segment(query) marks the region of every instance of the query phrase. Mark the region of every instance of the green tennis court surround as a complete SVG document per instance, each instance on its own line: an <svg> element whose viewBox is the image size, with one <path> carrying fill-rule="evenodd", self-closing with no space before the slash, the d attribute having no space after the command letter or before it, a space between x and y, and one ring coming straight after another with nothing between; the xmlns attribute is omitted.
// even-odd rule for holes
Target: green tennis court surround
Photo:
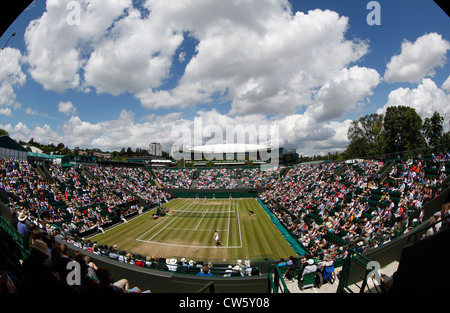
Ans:
<svg viewBox="0 0 450 313"><path fill-rule="evenodd" d="M254 261L259 260L277 260L281 257L285 258L295 254L291 247L263 209L256 199L251 198L247 199L220 199L216 200L208 199L205 203L204 199L175 199L164 205L165 216L154 219L153 211L146 213L118 226L108 230L103 234L97 235L90 239L101 244L115 245L120 249L146 255L162 257L172 257L207 260L232 260L243 259L247 257ZM222 245L216 247L213 235L216 230L219 234Z"/></svg>

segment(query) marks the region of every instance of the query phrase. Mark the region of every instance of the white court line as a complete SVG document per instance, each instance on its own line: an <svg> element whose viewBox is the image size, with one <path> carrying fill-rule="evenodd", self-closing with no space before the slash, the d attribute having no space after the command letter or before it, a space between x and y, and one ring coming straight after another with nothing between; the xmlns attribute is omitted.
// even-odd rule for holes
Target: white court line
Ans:
<svg viewBox="0 0 450 313"><path fill-rule="evenodd" d="M147 243L163 245L168 246L172 246L190 248L202 248L213 249L217 249L217 247L215 246L203 246L187 245L175 244L156 242L140 240L136 240L139 241ZM229 249L233 249L242 248L242 246L228 246L225 248Z"/></svg>
<svg viewBox="0 0 450 313"><path fill-rule="evenodd" d="M209 209L207 209L205 213L204 211L202 217L194 230L197 230L200 224L204 218L205 214L207 213Z"/></svg>
<svg viewBox="0 0 450 313"><path fill-rule="evenodd" d="M147 240L143 240L139 239L152 230L161 224L156 225L135 240L138 241L147 243L156 244L170 246L182 247L191 248L218 248L215 246L203 246L187 245L177 244L163 243L155 241L150 241L162 231L166 229L178 229L176 228L167 228L173 221L179 217L179 215L173 219L153 236ZM227 237L227 244L226 248L234 249L238 248L242 248L242 235L240 225L239 213L238 208L238 204L234 202L235 209L237 212L238 227L240 242L240 246L228 246L229 239ZM191 204L187 203L184 204L180 207L182 208L189 204L189 206L183 211L187 211L194 203L192 202ZM229 216L228 230L220 230L223 231L227 231L229 238L230 228L231 216ZM195 229L201 231L211 231L209 230L201 230ZM231 208L231 203L230 201L229 212ZM192 229L185 229L188 231L192 231Z"/></svg>
<svg viewBox="0 0 450 313"><path fill-rule="evenodd" d="M167 227L164 229L172 230L189 231L193 231L193 229L179 228L171 227ZM223 229L224 230L220 229L196 229L196 231L205 231L214 232L214 230L221 231L225 232L229 230Z"/></svg>
<svg viewBox="0 0 450 313"><path fill-rule="evenodd" d="M230 221L231 219L230 214L232 213L229 213L228 222L227 240L227 247L229 246L229 242L230 230ZM231 207L231 203L230 201L228 211L230 211Z"/></svg>
<svg viewBox="0 0 450 313"><path fill-rule="evenodd" d="M148 242L152 239L169 225L179 217L175 217L174 219L168 220L170 219L164 220L170 222L166 225L159 231L153 236L149 239L147 240ZM164 221L163 222L161 223L159 223L155 225L155 226L151 228L143 234L136 239L138 241L142 241L146 242L144 240L140 240L140 238L144 236L155 228L159 227ZM194 203L191 203L185 210L189 209L192 204ZM185 205L187 205L190 203L186 203L181 206L182 209Z"/></svg>
<svg viewBox="0 0 450 313"><path fill-rule="evenodd" d="M239 209L239 207L237 203L235 203L235 209L237 213L238 228L240 240L240 244L242 248L242 235L240 227Z"/></svg>

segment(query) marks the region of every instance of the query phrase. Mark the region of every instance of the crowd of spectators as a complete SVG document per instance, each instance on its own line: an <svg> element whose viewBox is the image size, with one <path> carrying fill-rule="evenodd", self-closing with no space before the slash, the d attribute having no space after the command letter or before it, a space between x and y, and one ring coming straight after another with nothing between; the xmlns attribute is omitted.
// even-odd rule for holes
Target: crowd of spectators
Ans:
<svg viewBox="0 0 450 313"><path fill-rule="evenodd" d="M174 258L160 257L156 255L143 255L118 248L116 245L112 246L105 245L90 241L89 239L75 239L71 237L65 237L64 241L72 244L79 248L93 253L99 255L138 267L147 268L164 271L169 271L183 273L197 274L208 268L209 276L226 276L233 270L239 269L241 276L251 276L260 275L260 268L252 263L248 257L243 260L239 259L235 263L224 267L223 264L215 265L211 262L206 262L202 260L188 260L185 258Z"/></svg>
<svg viewBox="0 0 450 313"><path fill-rule="evenodd" d="M246 189L257 188L270 188L275 181L279 178L280 172L284 167L272 168L263 170L259 167L245 168L235 167L237 168L203 169L199 170L199 177L195 180L195 184L193 184L192 188L205 189L231 189L242 188Z"/></svg>
<svg viewBox="0 0 450 313"><path fill-rule="evenodd" d="M241 171L241 187L244 188L269 188L279 179L281 170L285 167L280 167L267 169L263 170L258 167L252 168L246 168Z"/></svg>
<svg viewBox="0 0 450 313"><path fill-rule="evenodd" d="M29 244L26 251L28 255L24 257L15 241L13 241L10 234L6 232L0 227L0 236L4 243L1 250L2 254L2 259L0 263L0 294L32 294L36 295L45 294L111 294L134 293L150 293L150 290L142 290L136 286L131 286L127 278L113 277L107 267L98 267L83 251L75 251L71 256L67 244L57 242L56 238L57 234L52 231L48 231L34 227L29 220L30 229ZM6 256L9 261L2 262Z"/></svg>
<svg viewBox="0 0 450 313"><path fill-rule="evenodd" d="M125 216L138 212L140 208L136 205L137 197L141 197L149 206L167 202L171 196L155 186L149 173L142 169L130 168L121 168L120 171L110 167L88 166L75 165L65 168L58 164L39 164L39 166L46 166L54 182L53 187L51 182L42 179L34 169L37 165L29 162L12 159L2 159L0 163L0 187L9 197L9 207L26 215L37 225L51 225L59 227L65 233L76 233L81 234L96 229L103 230L104 226L112 222L112 218L116 215L115 210L120 207L120 214Z"/></svg>
<svg viewBox="0 0 450 313"><path fill-rule="evenodd" d="M176 188L189 189L191 185L192 181L192 176L195 170L196 169L190 169L182 168L184 169L161 168L157 168L152 170L157 176L158 181L162 187L167 188Z"/></svg>
<svg viewBox="0 0 450 313"><path fill-rule="evenodd" d="M445 169L445 163L450 161L450 153L435 156L431 155L399 160L385 179L380 184L378 174L384 163L373 160L365 160L350 164L342 163L324 163L296 166L270 189L259 195L266 204L311 253L321 252L327 249L336 249L341 246L356 242L361 251L376 247L390 241L404 231L409 221L408 216L417 210L422 210L423 206L438 194L444 180L450 172ZM346 168L335 175L336 171L342 167Z"/></svg>
<svg viewBox="0 0 450 313"><path fill-rule="evenodd" d="M91 171L97 176L106 177L111 183L111 177L114 177L115 181L111 184L116 188L119 187L118 192L125 189L130 191L135 195L143 199L151 204L156 204L160 202L168 202L169 194L158 188L155 183L153 178L149 172L142 168L121 168L116 170L112 168L103 168L92 166L87 169ZM110 174L114 172L114 176ZM108 171L105 173L101 172Z"/></svg>
<svg viewBox="0 0 450 313"><path fill-rule="evenodd" d="M424 205L438 195L445 180L450 173L450 153L399 159L384 179L380 180L380 169L385 165L383 161L369 160L359 160L353 163L321 163L293 166L285 175L280 175L280 169L262 172L258 169L206 169L201 171L194 188L236 188L239 178L243 188L259 186L271 187L258 195L267 206L307 249L311 255L324 251L337 251L348 244L355 244L360 252L376 247L391 240L406 228L411 213L423 209ZM198 261L177 260L138 255L112 247L108 247L81 240L79 235L96 228L103 232L103 226L112 222L113 209L128 203L120 212L122 218L140 210L135 198L139 197L153 204L168 201L170 196L164 191L156 187L153 176L143 168L121 168L90 166L73 166L66 168L56 164L38 164L46 166L55 184L42 179L34 169L37 164L13 159L1 159L0 164L0 189L8 198L8 204L13 214L13 222L24 238L24 247L29 250L31 257L23 266L31 282L37 282L47 275L46 288L61 288L59 279L50 279L49 273L55 274L53 253L60 254L53 239L55 235L90 252L138 266L169 270L174 269L182 271L192 269L205 274L211 272L211 266ZM156 171L160 184L184 188L191 184L192 170L161 170ZM139 288L130 288L122 279L120 286L102 285L101 278L109 275L106 269L96 281L104 292L118 290L140 292ZM449 217L448 203L439 214ZM246 275L249 267L241 266L240 274ZM41 270L40 277L33 277L36 268ZM68 288L71 292L87 291L85 289L75 290ZM2 276L1 281L5 285L8 279ZM83 263L83 268L92 271L88 265ZM225 270L233 271L239 264ZM28 225L20 228L26 219ZM440 224L432 230L443 228ZM423 223L423 213L419 219Z"/></svg>
<svg viewBox="0 0 450 313"><path fill-rule="evenodd" d="M237 176L236 169L221 168L219 169L204 169L200 171L199 176L196 180L194 188L203 189L236 189L238 185L238 181Z"/></svg>
<svg viewBox="0 0 450 313"><path fill-rule="evenodd" d="M246 189L259 188L270 188L275 181L280 178L280 173L283 167L264 169L256 166L251 168L239 168L241 167L231 168L194 169L180 168L154 168L152 170L155 175L160 187L165 188L194 189L231 189L242 188ZM194 180L193 176L198 170L199 176Z"/></svg>

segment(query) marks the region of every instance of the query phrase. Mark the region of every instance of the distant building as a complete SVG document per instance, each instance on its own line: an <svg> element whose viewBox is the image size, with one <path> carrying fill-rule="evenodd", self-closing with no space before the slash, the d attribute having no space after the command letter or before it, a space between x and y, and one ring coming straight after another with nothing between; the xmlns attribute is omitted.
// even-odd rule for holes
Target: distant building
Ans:
<svg viewBox="0 0 450 313"><path fill-rule="evenodd" d="M154 156L162 156L162 147L160 143L151 143L149 146L149 155Z"/></svg>
<svg viewBox="0 0 450 313"><path fill-rule="evenodd" d="M99 159L112 159L112 154L108 152L94 152L91 154Z"/></svg>
<svg viewBox="0 0 450 313"><path fill-rule="evenodd" d="M26 160L27 158L27 149L8 136L4 135L6 136L0 136L0 157L1 159L8 158L14 158L20 160Z"/></svg>

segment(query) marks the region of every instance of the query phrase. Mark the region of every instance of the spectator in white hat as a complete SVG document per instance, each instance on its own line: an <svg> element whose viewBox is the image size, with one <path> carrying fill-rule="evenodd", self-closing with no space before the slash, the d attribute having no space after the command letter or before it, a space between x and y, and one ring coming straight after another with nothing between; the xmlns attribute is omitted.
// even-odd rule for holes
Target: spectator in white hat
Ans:
<svg viewBox="0 0 450 313"><path fill-rule="evenodd" d="M304 269L302 274L302 278L305 274L316 272L317 271L317 267L313 259L308 259L307 262L307 264Z"/></svg>
<svg viewBox="0 0 450 313"><path fill-rule="evenodd" d="M18 220L17 229L19 233L23 236L28 232L28 226L26 222L27 218L26 214L23 212L22 211L19 215Z"/></svg>

